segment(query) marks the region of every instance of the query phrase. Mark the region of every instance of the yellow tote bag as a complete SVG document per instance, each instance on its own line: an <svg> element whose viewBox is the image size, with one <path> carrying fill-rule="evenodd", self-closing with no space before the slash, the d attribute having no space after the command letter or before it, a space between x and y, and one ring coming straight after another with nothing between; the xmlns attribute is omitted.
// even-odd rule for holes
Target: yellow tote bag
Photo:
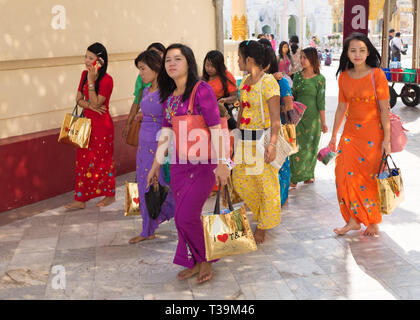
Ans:
<svg viewBox="0 0 420 320"><path fill-rule="evenodd" d="M379 211L383 214L390 214L397 206L403 202L405 197L403 184L401 174L401 170L397 168L390 155L382 159L381 163L378 177L376 178L378 189L378 195ZM393 169L389 168L387 158L390 157L394 165ZM381 172L384 164L384 169L388 166L388 170L382 171L386 174L384 176L383 172L381 178Z"/></svg>
<svg viewBox="0 0 420 320"><path fill-rule="evenodd" d="M140 215L140 210L139 206L140 202L137 182L127 182L126 180L125 185L126 190L125 201L125 216L135 216Z"/></svg>
<svg viewBox="0 0 420 320"><path fill-rule="evenodd" d="M91 132L91 120L84 117L84 110L79 117L77 110L77 104L72 113L68 113L65 115L58 140L58 142L71 145L82 148L87 148L89 144Z"/></svg>
<svg viewBox="0 0 420 320"><path fill-rule="evenodd" d="M243 205L235 209L232 204L228 192L227 195L229 204L229 208L226 213L220 212L220 185L216 201L215 209L213 213L203 215L202 218L204 233L206 253L206 257L207 261L222 258L228 256L251 252L257 250L257 248L253 234L247 216L245 206Z"/></svg>

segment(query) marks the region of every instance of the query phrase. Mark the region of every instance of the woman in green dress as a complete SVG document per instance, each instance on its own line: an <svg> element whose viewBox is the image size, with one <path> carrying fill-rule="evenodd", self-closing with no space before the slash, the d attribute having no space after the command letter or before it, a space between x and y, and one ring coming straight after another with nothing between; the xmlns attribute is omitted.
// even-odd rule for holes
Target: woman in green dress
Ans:
<svg viewBox="0 0 420 320"><path fill-rule="evenodd" d="M136 80L134 93L133 94L135 98L130 109L130 112L126 122L126 125L124 126L122 135L124 139L127 137L128 133L131 123L135 118L139 110L139 104L141 100L141 93L145 88L150 86L150 84L145 84L141 78L139 74ZM158 53L162 58L166 50L164 45L160 43L152 43L147 47L146 51L154 51ZM139 68L138 62L140 54L134 61L136 67Z"/></svg>
<svg viewBox="0 0 420 320"><path fill-rule="evenodd" d="M326 133L328 130L325 120L325 78L320 72L320 65L316 49L310 47L302 50L300 59L303 69L302 71L296 73L294 78L292 91L296 101L303 103L307 108L302 118L296 127L296 134L299 147L299 152L290 157L291 171L291 187L295 188L298 182L304 181L305 184L314 183L314 172L317 158L318 146L320 140L321 132Z"/></svg>

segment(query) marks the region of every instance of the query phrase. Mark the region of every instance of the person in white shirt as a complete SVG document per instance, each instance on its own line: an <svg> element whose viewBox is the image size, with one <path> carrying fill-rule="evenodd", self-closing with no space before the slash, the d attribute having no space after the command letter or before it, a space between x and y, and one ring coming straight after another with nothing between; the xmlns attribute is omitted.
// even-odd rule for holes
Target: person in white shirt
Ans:
<svg viewBox="0 0 420 320"><path fill-rule="evenodd" d="M391 61L395 61L395 58L397 58L397 61L401 61L401 50L403 46L403 42L402 41L400 32L396 32L395 36L390 42L391 53L392 53L391 57Z"/></svg>

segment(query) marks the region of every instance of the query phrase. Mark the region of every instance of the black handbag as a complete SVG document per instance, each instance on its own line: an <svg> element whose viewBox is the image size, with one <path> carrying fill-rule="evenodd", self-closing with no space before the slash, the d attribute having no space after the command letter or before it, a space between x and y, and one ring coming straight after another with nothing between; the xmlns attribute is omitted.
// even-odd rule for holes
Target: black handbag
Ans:
<svg viewBox="0 0 420 320"><path fill-rule="evenodd" d="M224 104L225 107L229 115L228 124L228 126L229 130L233 130L237 128L237 122L234 117L232 112L234 108L238 108L233 104Z"/></svg>
<svg viewBox="0 0 420 320"><path fill-rule="evenodd" d="M145 200L148 213L151 219L157 219L161 211L161 208L166 199L167 196L169 192L169 187L167 186L163 186L159 183L157 183L152 186L151 185L149 191L145 193Z"/></svg>

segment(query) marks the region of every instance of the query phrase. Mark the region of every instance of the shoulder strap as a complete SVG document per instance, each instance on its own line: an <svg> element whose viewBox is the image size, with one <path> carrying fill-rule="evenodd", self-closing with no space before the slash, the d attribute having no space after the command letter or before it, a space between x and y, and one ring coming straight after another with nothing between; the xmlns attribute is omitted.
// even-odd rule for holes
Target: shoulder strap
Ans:
<svg viewBox="0 0 420 320"><path fill-rule="evenodd" d="M375 98L379 113L380 112L381 112L379 105L379 103L376 90L376 86L374 78L374 70L376 69L372 69L371 74L371 80L374 90Z"/></svg>
<svg viewBox="0 0 420 320"><path fill-rule="evenodd" d="M143 95L144 89L147 88L143 86L140 88L139 95L139 101L137 107L137 109L136 114L139 111L141 102Z"/></svg>
<svg viewBox="0 0 420 320"><path fill-rule="evenodd" d="M195 85L191 93L190 98L187 114L191 114L193 113L193 109L194 103L196 92L198 87L202 81L203 80L199 80Z"/></svg>
<svg viewBox="0 0 420 320"><path fill-rule="evenodd" d="M263 126L265 129L265 114L263 106L262 91L262 84L263 80L266 75L264 72L264 74L260 80L259 90L260 100L260 107L263 120Z"/></svg>

